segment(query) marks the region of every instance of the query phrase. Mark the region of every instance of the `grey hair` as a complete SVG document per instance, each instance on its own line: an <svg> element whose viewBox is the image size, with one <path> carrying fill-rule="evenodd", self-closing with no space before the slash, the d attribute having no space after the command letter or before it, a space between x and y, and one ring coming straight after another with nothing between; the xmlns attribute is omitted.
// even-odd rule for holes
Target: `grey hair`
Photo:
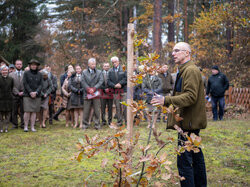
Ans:
<svg viewBox="0 0 250 187"><path fill-rule="evenodd" d="M10 68L6 65L4 65L0 67L0 71L1 71L6 68L8 71L9 69Z"/></svg>
<svg viewBox="0 0 250 187"><path fill-rule="evenodd" d="M41 70L42 75L48 75L50 73L46 70L45 69Z"/></svg>
<svg viewBox="0 0 250 187"><path fill-rule="evenodd" d="M88 60L88 64L92 63L90 62L95 62L96 64L96 59L95 58L91 58Z"/></svg>
<svg viewBox="0 0 250 187"><path fill-rule="evenodd" d="M115 61L119 61L119 58L116 56L115 56L111 58L111 62Z"/></svg>

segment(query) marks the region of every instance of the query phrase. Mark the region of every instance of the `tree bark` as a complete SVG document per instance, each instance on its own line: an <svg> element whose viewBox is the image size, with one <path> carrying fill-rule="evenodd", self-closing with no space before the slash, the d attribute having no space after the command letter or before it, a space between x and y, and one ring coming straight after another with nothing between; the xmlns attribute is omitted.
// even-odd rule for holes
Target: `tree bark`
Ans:
<svg viewBox="0 0 250 187"><path fill-rule="evenodd" d="M197 14L197 0L194 0L193 12L194 20Z"/></svg>
<svg viewBox="0 0 250 187"><path fill-rule="evenodd" d="M227 20L226 27L226 33L227 43L228 57L231 57L233 50L233 45L234 31L234 27L233 22L229 20L228 22ZM234 0L231 0L231 3L234 3Z"/></svg>
<svg viewBox="0 0 250 187"><path fill-rule="evenodd" d="M173 18L172 20L168 21L168 42L173 42L175 41L174 24L174 7L175 9L174 4L174 0L170 0L168 3L168 9L169 13Z"/></svg>
<svg viewBox="0 0 250 187"><path fill-rule="evenodd" d="M179 42L179 37L180 23L180 19L178 18L176 25L176 42ZM180 4L179 0L177 0L176 5L177 14L179 14L180 10Z"/></svg>
<svg viewBox="0 0 250 187"><path fill-rule="evenodd" d="M162 0L155 0L154 3L154 9L153 26L153 51L154 51L159 54L160 50L161 52L162 45L161 41L162 29Z"/></svg>
<svg viewBox="0 0 250 187"><path fill-rule="evenodd" d="M187 0L184 0L184 41L187 42L188 42L188 26L187 11Z"/></svg>
<svg viewBox="0 0 250 187"><path fill-rule="evenodd" d="M233 29L233 24L229 21L227 23L226 30L227 46L226 46L228 53L229 58L232 54L233 50L233 31L232 27Z"/></svg>
<svg viewBox="0 0 250 187"><path fill-rule="evenodd" d="M129 23L127 28L128 32L127 31L128 34L127 39L128 37L127 46L127 84L127 96L126 101L129 106L125 107L127 108L127 127L128 133L127 144L130 151L129 153L132 158L132 153L133 135L133 121L134 117L132 112L132 108L130 106L133 102L133 86L134 86L131 80L133 74L134 58L134 35L134 25L131 23ZM132 167L132 160L131 158L130 165L129 163L131 169Z"/></svg>

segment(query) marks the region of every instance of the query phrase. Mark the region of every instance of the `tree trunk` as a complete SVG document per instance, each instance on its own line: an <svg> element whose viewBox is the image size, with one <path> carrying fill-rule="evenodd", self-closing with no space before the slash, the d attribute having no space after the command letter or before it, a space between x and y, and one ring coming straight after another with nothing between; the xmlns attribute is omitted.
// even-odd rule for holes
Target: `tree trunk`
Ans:
<svg viewBox="0 0 250 187"><path fill-rule="evenodd" d="M162 0L155 0L154 3L154 9L153 26L153 51L154 51L159 54L160 50L161 52L162 45L161 41L162 27Z"/></svg>
<svg viewBox="0 0 250 187"><path fill-rule="evenodd" d="M194 20L197 14L197 0L194 0L193 12L194 18Z"/></svg>
<svg viewBox="0 0 250 187"><path fill-rule="evenodd" d="M170 0L168 3L168 9L169 13L173 18L172 20L168 21L168 42L173 42L175 41L174 30L174 7L175 9L174 4L174 0Z"/></svg>
<svg viewBox="0 0 250 187"><path fill-rule="evenodd" d="M230 57L233 51L233 29L232 31L233 26L232 26L233 24L229 21L228 20L226 28L226 33L227 45L226 47L228 52L228 56Z"/></svg>
<svg viewBox="0 0 250 187"><path fill-rule="evenodd" d="M127 41L127 30L129 15L129 10L127 6L125 5L123 8L123 25L124 23L123 28L123 38L124 38L123 42L126 41Z"/></svg>
<svg viewBox="0 0 250 187"><path fill-rule="evenodd" d="M226 46L228 53L228 57L231 57L233 50L233 43L234 33L234 29L233 31L234 27L233 22L232 23L229 19L229 21L227 21L226 26L226 32L227 46ZM233 1L235 0L231 0L231 3L235 2Z"/></svg>
<svg viewBox="0 0 250 187"><path fill-rule="evenodd" d="M179 42L179 37L180 23L180 19L178 18L176 25L176 42ZM176 7L177 13L178 15L180 11L180 4L179 0L176 1L176 5L177 9Z"/></svg>
<svg viewBox="0 0 250 187"><path fill-rule="evenodd" d="M187 42L188 42L188 26L187 11L187 0L184 0L184 41Z"/></svg>

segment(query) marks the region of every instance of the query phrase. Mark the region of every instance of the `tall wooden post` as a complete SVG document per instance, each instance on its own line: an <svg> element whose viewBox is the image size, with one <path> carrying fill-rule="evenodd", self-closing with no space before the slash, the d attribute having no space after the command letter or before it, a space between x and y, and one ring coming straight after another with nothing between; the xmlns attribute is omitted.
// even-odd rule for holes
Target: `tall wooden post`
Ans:
<svg viewBox="0 0 250 187"><path fill-rule="evenodd" d="M131 105L133 101L133 85L131 81L130 82L131 77L133 74L134 53L134 47L133 43L134 33L134 24L130 23L128 24L127 39L127 101L126 101L128 105ZM132 141L133 137L133 116L131 107L128 106L127 109L127 123L128 137L128 141L129 145Z"/></svg>

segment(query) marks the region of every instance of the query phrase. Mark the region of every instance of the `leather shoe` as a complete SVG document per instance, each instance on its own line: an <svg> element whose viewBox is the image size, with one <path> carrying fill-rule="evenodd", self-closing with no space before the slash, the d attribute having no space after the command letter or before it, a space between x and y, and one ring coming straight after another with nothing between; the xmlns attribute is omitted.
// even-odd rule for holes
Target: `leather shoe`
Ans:
<svg viewBox="0 0 250 187"><path fill-rule="evenodd" d="M57 121L59 121L58 117L54 116L53 119Z"/></svg>

